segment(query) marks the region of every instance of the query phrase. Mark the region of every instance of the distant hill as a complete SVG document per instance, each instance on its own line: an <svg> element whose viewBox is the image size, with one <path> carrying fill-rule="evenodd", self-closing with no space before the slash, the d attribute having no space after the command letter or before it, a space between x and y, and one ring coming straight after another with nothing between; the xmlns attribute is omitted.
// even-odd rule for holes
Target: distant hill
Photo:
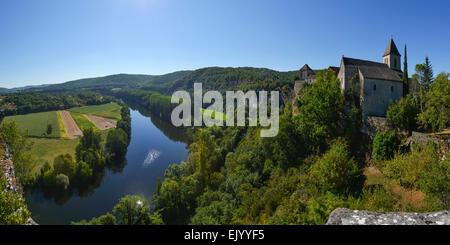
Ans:
<svg viewBox="0 0 450 245"><path fill-rule="evenodd" d="M264 68L240 67L236 68L226 67L208 67L192 71L179 71L162 75L150 75L120 74L91 78L81 79L58 84L54 84L43 87L33 87L25 90L28 92L38 92L49 93L70 92L91 91L102 92L109 94L114 89L140 89L159 92L163 94L169 95L178 90L186 90L192 92L194 83L203 83L203 90L217 90L221 92L229 90L268 90L281 87L288 84L292 85L298 75L298 71L281 72Z"/></svg>
<svg viewBox="0 0 450 245"><path fill-rule="evenodd" d="M67 82L59 84L54 84L41 88L34 88L28 89L29 91L40 92L68 92L84 90L102 91L106 91L115 88L137 88L143 85L154 84L160 84L179 79L189 73L191 71L180 71L176 72L163 75L147 75L125 74L119 74L100 77L81 79Z"/></svg>
<svg viewBox="0 0 450 245"><path fill-rule="evenodd" d="M193 71L177 80L164 84L151 84L140 87L145 90L151 90L160 92L164 94L170 94L177 90L182 90L193 91L193 83L202 83L203 87L203 90L217 90L222 92L228 90L235 90L240 89L244 90L253 89L267 89L276 87L294 82L298 73L297 71L281 72L263 68L242 67L236 68L210 67Z"/></svg>

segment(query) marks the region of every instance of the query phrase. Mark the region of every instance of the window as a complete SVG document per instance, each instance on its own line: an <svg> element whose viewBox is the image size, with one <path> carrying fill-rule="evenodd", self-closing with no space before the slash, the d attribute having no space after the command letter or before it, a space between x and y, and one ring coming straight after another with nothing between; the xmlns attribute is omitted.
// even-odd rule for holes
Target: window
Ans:
<svg viewBox="0 0 450 245"><path fill-rule="evenodd" d="M373 85L373 90L376 91L376 85Z"/></svg>
<svg viewBox="0 0 450 245"><path fill-rule="evenodd" d="M391 92L394 92L394 88L395 87L391 86Z"/></svg>

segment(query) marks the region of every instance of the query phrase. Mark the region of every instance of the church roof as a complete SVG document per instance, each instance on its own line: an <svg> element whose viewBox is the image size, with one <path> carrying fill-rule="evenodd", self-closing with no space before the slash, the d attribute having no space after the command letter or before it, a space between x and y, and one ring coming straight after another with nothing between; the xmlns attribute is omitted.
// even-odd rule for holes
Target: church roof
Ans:
<svg viewBox="0 0 450 245"><path fill-rule="evenodd" d="M383 57L391 54L401 56L392 38L391 39L383 55Z"/></svg>
<svg viewBox="0 0 450 245"><path fill-rule="evenodd" d="M402 80L396 71L389 68L386 64L370 61L351 58L343 57L344 66L348 67L352 67L358 69L365 78L369 78L376 79L402 82Z"/></svg>
<svg viewBox="0 0 450 245"><path fill-rule="evenodd" d="M308 70L313 71L306 63L300 70Z"/></svg>

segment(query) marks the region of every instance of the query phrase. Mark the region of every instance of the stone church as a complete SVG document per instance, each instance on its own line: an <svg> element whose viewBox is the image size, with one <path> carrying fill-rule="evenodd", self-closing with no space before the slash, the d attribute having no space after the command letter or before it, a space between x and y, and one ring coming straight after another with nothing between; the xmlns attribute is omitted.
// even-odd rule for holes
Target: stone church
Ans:
<svg viewBox="0 0 450 245"><path fill-rule="evenodd" d="M383 55L383 63L345 57L342 57L339 71L337 76L340 81L341 88L346 96L351 96L354 98L359 98L364 122L369 116L385 117L389 105L398 100L403 96L403 86L401 64L401 56L393 40L391 39Z"/></svg>

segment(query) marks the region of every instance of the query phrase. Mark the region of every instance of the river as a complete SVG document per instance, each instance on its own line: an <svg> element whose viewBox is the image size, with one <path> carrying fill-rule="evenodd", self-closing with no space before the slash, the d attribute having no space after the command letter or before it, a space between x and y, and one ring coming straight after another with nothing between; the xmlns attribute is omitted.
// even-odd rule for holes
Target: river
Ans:
<svg viewBox="0 0 450 245"><path fill-rule="evenodd" d="M159 178L163 178L166 168L171 164L186 161L188 153L187 146L183 131L158 118L152 119L150 115L145 116L136 110L131 110L131 123L132 127L131 140L126 157L126 162L112 169L106 169L103 175L98 177L98 181L86 190L81 191L75 190L61 197L55 197L44 193L37 189L26 193L26 202L34 220L40 224L68 224L72 221L89 220L111 211L121 197L131 194L141 194L150 200Z"/></svg>

